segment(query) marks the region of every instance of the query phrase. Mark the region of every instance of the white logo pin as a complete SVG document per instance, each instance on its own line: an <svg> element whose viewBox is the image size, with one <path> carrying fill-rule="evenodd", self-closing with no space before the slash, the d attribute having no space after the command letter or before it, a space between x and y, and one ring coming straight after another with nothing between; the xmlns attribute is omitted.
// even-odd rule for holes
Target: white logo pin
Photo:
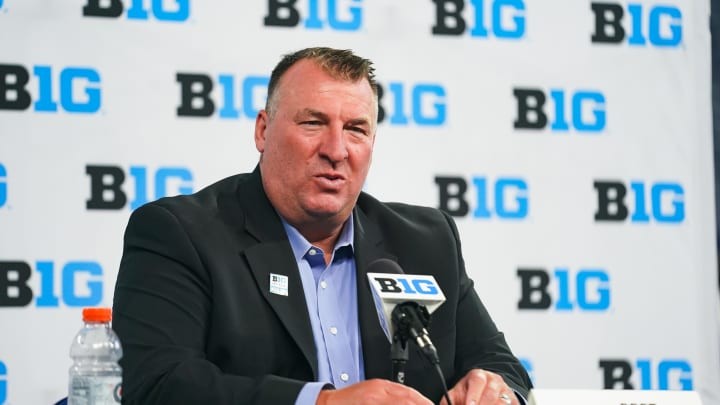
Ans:
<svg viewBox="0 0 720 405"><path fill-rule="evenodd" d="M270 293L284 296L288 296L288 276L271 273L270 276L270 284L269 289Z"/></svg>

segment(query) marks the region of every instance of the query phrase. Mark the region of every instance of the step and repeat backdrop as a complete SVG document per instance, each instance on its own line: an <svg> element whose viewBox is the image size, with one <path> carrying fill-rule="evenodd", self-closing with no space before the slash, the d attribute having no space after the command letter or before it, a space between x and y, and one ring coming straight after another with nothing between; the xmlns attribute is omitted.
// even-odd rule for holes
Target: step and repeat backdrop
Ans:
<svg viewBox="0 0 720 405"><path fill-rule="evenodd" d="M258 159L253 140L254 117L265 101L269 72L283 54L309 46L349 48L375 61L381 89L381 112L374 159L366 190L381 199L439 207L453 215L460 229L467 266L480 295L539 388L698 390L706 405L720 405L720 322L716 255L711 124L709 2L698 0L569 1L555 0L212 0L0 0L0 404L50 404L66 395L70 340L81 326L81 307L111 305L125 226L132 209L159 197L193 192L228 175L252 170Z"/></svg>

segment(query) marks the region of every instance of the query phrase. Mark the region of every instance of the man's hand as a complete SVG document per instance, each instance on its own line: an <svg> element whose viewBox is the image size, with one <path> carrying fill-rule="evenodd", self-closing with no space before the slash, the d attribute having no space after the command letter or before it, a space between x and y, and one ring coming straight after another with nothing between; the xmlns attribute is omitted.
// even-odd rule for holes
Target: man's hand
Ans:
<svg viewBox="0 0 720 405"><path fill-rule="evenodd" d="M336 404L349 405L359 405L363 404L382 405L433 405L431 401L412 388L386 380L378 379L372 379L357 383L342 389L334 390L322 390L320 393L316 402L317 405L332 405Z"/></svg>
<svg viewBox="0 0 720 405"><path fill-rule="evenodd" d="M501 376L491 372L479 369L473 369L466 374L448 393L453 405L519 405L518 400L513 390L507 386ZM444 396L440 405L448 405Z"/></svg>

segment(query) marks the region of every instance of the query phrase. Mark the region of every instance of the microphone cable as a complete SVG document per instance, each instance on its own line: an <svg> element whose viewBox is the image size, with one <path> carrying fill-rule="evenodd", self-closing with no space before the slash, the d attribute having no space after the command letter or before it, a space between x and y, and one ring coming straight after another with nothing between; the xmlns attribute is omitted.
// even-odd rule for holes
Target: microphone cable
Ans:
<svg viewBox="0 0 720 405"><path fill-rule="evenodd" d="M439 363L434 364L434 365L440 379L443 389L444 394L443 394L447 402L447 405L452 405L447 387L444 376Z"/></svg>
<svg viewBox="0 0 720 405"><path fill-rule="evenodd" d="M443 372L440 366L440 362L437 350L428 336L428 332L426 328L428 326L430 317L426 307L415 302L405 302L397 306L393 311L391 316L397 327L396 335L401 341L413 340L424 356L434 367L440 379L443 390L443 395L447 401L447 405L452 405Z"/></svg>

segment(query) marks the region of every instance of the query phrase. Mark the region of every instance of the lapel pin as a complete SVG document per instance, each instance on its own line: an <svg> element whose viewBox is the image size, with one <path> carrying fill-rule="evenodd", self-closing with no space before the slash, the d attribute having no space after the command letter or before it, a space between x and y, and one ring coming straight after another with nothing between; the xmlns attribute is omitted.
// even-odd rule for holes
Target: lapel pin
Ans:
<svg viewBox="0 0 720 405"><path fill-rule="evenodd" d="M270 293L284 296L288 296L288 277L284 275L277 274L271 273L270 276L270 284L269 289Z"/></svg>

